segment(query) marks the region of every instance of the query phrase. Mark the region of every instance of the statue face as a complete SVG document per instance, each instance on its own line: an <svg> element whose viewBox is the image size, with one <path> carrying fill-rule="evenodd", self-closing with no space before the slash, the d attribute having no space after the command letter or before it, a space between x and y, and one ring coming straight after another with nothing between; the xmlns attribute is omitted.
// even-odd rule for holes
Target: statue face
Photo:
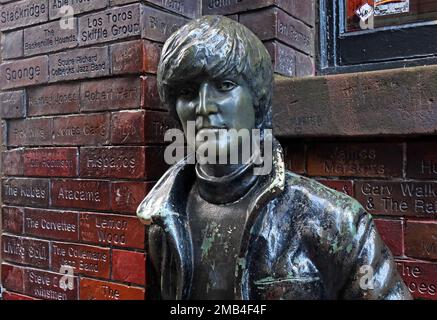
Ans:
<svg viewBox="0 0 437 320"><path fill-rule="evenodd" d="M184 129L185 134L187 135L187 121L194 121L196 125L196 145L192 146L197 150L200 144L205 142L203 136L206 134L211 134L215 136L214 140L207 142L214 144L218 152L226 152L230 146L241 145L242 141L234 135L218 135L219 129L234 129L238 130L245 129L251 130L255 128L256 123L254 105L254 97L246 81L241 77L235 78L214 79L207 77L188 82L181 87L176 102L176 110Z"/></svg>

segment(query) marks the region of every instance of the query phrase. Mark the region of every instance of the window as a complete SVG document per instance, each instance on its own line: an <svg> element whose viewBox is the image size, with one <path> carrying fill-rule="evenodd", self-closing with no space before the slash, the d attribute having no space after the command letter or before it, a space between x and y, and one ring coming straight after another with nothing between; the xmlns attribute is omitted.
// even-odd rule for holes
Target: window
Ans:
<svg viewBox="0 0 437 320"><path fill-rule="evenodd" d="M370 70L437 63L437 0L320 0L320 66L322 73L334 73L361 70Z"/></svg>

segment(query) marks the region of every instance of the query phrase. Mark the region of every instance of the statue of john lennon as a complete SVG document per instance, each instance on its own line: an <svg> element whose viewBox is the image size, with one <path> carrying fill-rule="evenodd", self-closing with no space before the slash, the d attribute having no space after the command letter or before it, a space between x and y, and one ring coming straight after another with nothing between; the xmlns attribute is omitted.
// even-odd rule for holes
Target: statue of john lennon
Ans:
<svg viewBox="0 0 437 320"><path fill-rule="evenodd" d="M256 175L253 169L260 165L250 157L248 162L241 159L231 164L200 162L192 164L186 158L171 167L138 207L137 214L143 223L149 225L148 244L150 267L148 277L151 298L173 299L411 299L409 291L398 275L392 255L380 238L370 216L354 199L325 187L317 182L285 170L281 145L272 137L272 157L263 159L272 163L270 174ZM264 132L271 128L271 112L273 75L271 58L260 40L248 29L235 21L219 16L205 16L187 24L169 38L164 46L158 72L158 86L161 99L175 111L187 136L189 122L194 121L197 134L194 149L199 148L198 138L201 132L215 133L223 129L259 129ZM228 149L232 145L242 146L242 138L229 135L216 135L215 142L217 149Z"/></svg>

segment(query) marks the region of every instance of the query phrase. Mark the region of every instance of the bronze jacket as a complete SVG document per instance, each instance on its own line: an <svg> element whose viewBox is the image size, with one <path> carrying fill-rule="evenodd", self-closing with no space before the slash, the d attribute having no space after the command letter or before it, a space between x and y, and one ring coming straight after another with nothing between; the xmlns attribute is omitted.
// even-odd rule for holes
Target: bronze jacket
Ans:
<svg viewBox="0 0 437 320"><path fill-rule="evenodd" d="M271 175L260 177L262 181L248 209L248 219L244 228L235 271L235 299L411 299L409 291L399 276L392 256L378 234L371 217L356 200L326 187L311 179L305 178L285 170L281 147L275 141L273 167ZM149 293L153 298L172 299L190 299L191 282L193 273L192 245L186 209L187 198L195 179L194 166L182 161L169 169L139 206L137 214L144 224L150 225L148 237L149 263L148 280L151 287Z"/></svg>

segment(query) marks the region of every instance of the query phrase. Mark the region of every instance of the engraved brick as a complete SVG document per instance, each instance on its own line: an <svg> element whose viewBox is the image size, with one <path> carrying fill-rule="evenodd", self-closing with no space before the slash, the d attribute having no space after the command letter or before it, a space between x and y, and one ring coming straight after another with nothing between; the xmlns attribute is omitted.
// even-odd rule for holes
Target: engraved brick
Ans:
<svg viewBox="0 0 437 320"><path fill-rule="evenodd" d="M164 112L146 111L145 116L145 143L157 143L161 144L165 143L164 138L166 132L170 129L181 129L180 123L169 114Z"/></svg>
<svg viewBox="0 0 437 320"><path fill-rule="evenodd" d="M105 144L108 142L109 134L109 114L89 114L85 115L78 115L63 117L56 117L54 120L54 143L64 145L94 145Z"/></svg>
<svg viewBox="0 0 437 320"><path fill-rule="evenodd" d="M24 230L24 209L17 207L12 207L2 206L2 227L3 231L16 234L23 234Z"/></svg>
<svg viewBox="0 0 437 320"><path fill-rule="evenodd" d="M353 196L353 186L352 181L344 180L324 180L322 179L317 181L328 187L332 189L343 193L349 196Z"/></svg>
<svg viewBox="0 0 437 320"><path fill-rule="evenodd" d="M28 176L69 177L73 177L77 175L77 163L78 153L76 148L42 148L38 149L27 149L23 151L23 161L24 175Z"/></svg>
<svg viewBox="0 0 437 320"><path fill-rule="evenodd" d="M80 300L145 300L145 290L141 288L132 287L111 282L97 280L85 278L80 278Z"/></svg>
<svg viewBox="0 0 437 320"><path fill-rule="evenodd" d="M80 177L89 177L104 178L108 177L115 178L129 178L133 179L142 178L145 176L145 147L103 147L101 148L91 147L89 148L81 148L80 153Z"/></svg>
<svg viewBox="0 0 437 320"><path fill-rule="evenodd" d="M36 267L44 268L48 268L50 263L49 248L49 242L35 239L20 237L10 235L2 234L2 258L7 261L17 263L24 264Z"/></svg>
<svg viewBox="0 0 437 320"><path fill-rule="evenodd" d="M165 147L163 146L145 146L146 166L146 174L147 180L152 181L159 180L169 167L166 163L164 159Z"/></svg>
<svg viewBox="0 0 437 320"><path fill-rule="evenodd" d="M0 118L5 119L11 119L24 118L26 115L26 108L27 102L26 95L24 90L14 91L4 92L0 93Z"/></svg>
<svg viewBox="0 0 437 320"><path fill-rule="evenodd" d="M299 174L305 174L305 145L298 143L292 143L284 145L284 157L285 165L287 169Z"/></svg>
<svg viewBox="0 0 437 320"><path fill-rule="evenodd" d="M262 40L272 40L277 39L291 46L308 54L313 55L314 53L314 34L311 28L306 25L302 22L294 18L278 8L268 8L270 9L247 13L240 14L240 23L244 24L250 29Z"/></svg>
<svg viewBox="0 0 437 320"><path fill-rule="evenodd" d="M75 212L71 212L55 210L45 210L25 208L24 230L25 234L44 238L73 241L78 240L79 229L78 226L78 214Z"/></svg>
<svg viewBox="0 0 437 320"><path fill-rule="evenodd" d="M437 300L437 263L429 263L411 260L398 260L397 263L399 273L403 279L413 297L420 299L430 299Z"/></svg>
<svg viewBox="0 0 437 320"><path fill-rule="evenodd" d="M69 266L74 268L74 275L86 275L104 278L110 278L110 263L111 265L110 249L84 245L66 243L56 242L51 242L51 251L52 271L58 271L63 266Z"/></svg>
<svg viewBox="0 0 437 320"><path fill-rule="evenodd" d="M161 48L157 44L144 40L135 40L112 45L110 46L111 57L111 73L116 75L123 74L132 74L151 73L156 74L161 52Z"/></svg>
<svg viewBox="0 0 437 320"><path fill-rule="evenodd" d="M311 76L315 75L316 71L315 70L315 65L314 58L296 51L296 77L302 77Z"/></svg>
<svg viewBox="0 0 437 320"><path fill-rule="evenodd" d="M95 244L106 246L127 247L131 248L144 249L145 243L145 228L139 220L135 217L125 216L109 214L80 213L79 219L80 227L80 241Z"/></svg>
<svg viewBox="0 0 437 320"><path fill-rule="evenodd" d="M2 273L1 271L2 286L7 289L10 290L22 293L23 291L24 293L24 278L23 280L24 275L23 268L4 263L2 263L1 268Z"/></svg>
<svg viewBox="0 0 437 320"><path fill-rule="evenodd" d="M145 140L145 111L124 111L111 114L111 139L110 137L111 144L144 144Z"/></svg>
<svg viewBox="0 0 437 320"><path fill-rule="evenodd" d="M96 10L106 8L108 5L108 0L89 0L85 1L79 0L49 0L49 5L50 9L49 16L51 20L54 19L59 18L64 16L66 12L62 7L65 6L71 6L75 15L82 13Z"/></svg>
<svg viewBox="0 0 437 320"><path fill-rule="evenodd" d="M407 177L412 178L433 179L437 178L437 159L436 142L420 142L418 143L411 143L407 144Z"/></svg>
<svg viewBox="0 0 437 320"><path fill-rule="evenodd" d="M57 51L75 47L78 45L77 30L77 18L70 18L71 28L61 28L60 22L57 21L24 29L24 36L23 47L24 55L27 56L49 52Z"/></svg>
<svg viewBox="0 0 437 320"><path fill-rule="evenodd" d="M433 182L419 182L413 181L397 182L375 181L355 181L355 196L370 213L374 214L389 215L404 216L437 217L437 183Z"/></svg>
<svg viewBox="0 0 437 320"><path fill-rule="evenodd" d="M23 149L15 149L13 150L3 151L2 154L2 166L3 174L7 176L19 176L23 175Z"/></svg>
<svg viewBox="0 0 437 320"><path fill-rule="evenodd" d="M138 36L141 34L140 15L140 4L135 4L126 6L118 8L113 8L94 14L84 16L79 19L79 38L80 46L95 44L122 39L129 37Z"/></svg>
<svg viewBox="0 0 437 320"><path fill-rule="evenodd" d="M24 1L14 2L1 6L0 7L0 31L8 30L26 26L30 26L39 23L44 22L48 20L48 0L22 0Z"/></svg>
<svg viewBox="0 0 437 320"><path fill-rule="evenodd" d="M0 49L1 55L4 60L18 58L23 56L23 30L16 31L8 32L2 35L1 40Z"/></svg>
<svg viewBox="0 0 437 320"><path fill-rule="evenodd" d="M24 293L32 296L46 300L77 300L78 296L78 281L77 277L71 277L71 290L69 286L66 291L61 288L61 282L63 286L67 285L66 280L68 279L62 280L64 275L56 273L26 268L24 271Z"/></svg>
<svg viewBox="0 0 437 320"><path fill-rule="evenodd" d="M141 85L142 89L141 100L141 107L145 109L154 109L159 110L168 111L168 107L161 102L158 91L157 84L157 80L155 76L146 75L148 76L141 76Z"/></svg>
<svg viewBox="0 0 437 320"><path fill-rule="evenodd" d="M147 6L141 6L142 24L142 38L148 39L153 41L162 42L162 43L166 41L168 37L176 31L185 24L188 20L184 18L161 11Z"/></svg>
<svg viewBox="0 0 437 320"><path fill-rule="evenodd" d="M99 77L109 75L110 69L108 47L93 47L91 48L75 49L70 51L49 55L49 72L50 82L54 82L70 80L85 79Z"/></svg>
<svg viewBox="0 0 437 320"><path fill-rule="evenodd" d="M437 259L437 221L407 221L406 225L405 238L405 255L416 258L428 260L433 260Z"/></svg>
<svg viewBox="0 0 437 320"><path fill-rule="evenodd" d="M36 119L31 119L15 120L9 121L7 127L7 136L8 146L37 146L52 145L53 120L49 118Z"/></svg>
<svg viewBox="0 0 437 320"><path fill-rule="evenodd" d="M200 13L199 11L201 5L199 1L176 0L146 0L146 1L166 9L173 12L177 13L189 18L194 18L198 17Z"/></svg>
<svg viewBox="0 0 437 320"><path fill-rule="evenodd" d="M47 86L34 87L27 89L29 108L28 112L29 116L75 113L79 111L80 96L80 83L70 83L68 84L59 84Z"/></svg>
<svg viewBox="0 0 437 320"><path fill-rule="evenodd" d="M132 283L140 285L145 285L146 281L146 258L144 253L128 251L114 249L112 253L113 264L112 273L112 279L118 281Z"/></svg>
<svg viewBox="0 0 437 320"><path fill-rule="evenodd" d="M153 182L112 182L111 187L111 209L116 212L128 214L135 214L138 207L141 202L147 194L152 188L154 184Z"/></svg>
<svg viewBox="0 0 437 320"><path fill-rule="evenodd" d="M277 41L269 41L264 44L271 55L275 74L276 73L290 77L295 76L296 72L296 51L292 48L289 47L282 44Z"/></svg>
<svg viewBox="0 0 437 320"><path fill-rule="evenodd" d="M402 177L402 160L403 158L402 145L398 144L382 143L375 144L369 143L325 143L321 144L308 146L308 174L316 176L338 176L342 177L346 176L365 177Z"/></svg>
<svg viewBox="0 0 437 320"><path fill-rule="evenodd" d="M40 300L29 296L6 291L4 292L3 293L3 297L2 295L3 300L16 301L36 300Z"/></svg>
<svg viewBox="0 0 437 320"><path fill-rule="evenodd" d="M27 206L47 207L49 204L49 181L45 179L16 178L11 178L9 179L2 179L2 199L4 203L8 204L24 206L29 205Z"/></svg>
<svg viewBox="0 0 437 320"><path fill-rule="evenodd" d="M81 110L90 111L129 109L139 108L141 95L141 82L139 78L113 78L105 80L99 80L87 82L83 82L81 85Z"/></svg>
<svg viewBox="0 0 437 320"><path fill-rule="evenodd" d="M373 219L378 232L384 242L391 251L394 256L403 256L403 220L395 220L381 219L377 219Z"/></svg>
<svg viewBox="0 0 437 320"><path fill-rule="evenodd" d="M0 89L2 90L46 83L48 80L48 60L46 56L41 56L17 61L6 62L0 65Z"/></svg>
<svg viewBox="0 0 437 320"><path fill-rule="evenodd" d="M109 181L83 180L53 180L51 184L51 189L52 195L51 202L53 207L88 209L102 210L104 211L109 210L110 206Z"/></svg>

